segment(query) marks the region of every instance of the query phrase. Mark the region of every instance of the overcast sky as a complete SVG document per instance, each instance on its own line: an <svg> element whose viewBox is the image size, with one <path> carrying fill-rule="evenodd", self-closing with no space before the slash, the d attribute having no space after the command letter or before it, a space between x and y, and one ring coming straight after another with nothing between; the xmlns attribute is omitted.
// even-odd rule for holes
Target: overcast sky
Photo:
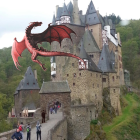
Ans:
<svg viewBox="0 0 140 140"><path fill-rule="evenodd" d="M2 0L0 4L0 49L6 47L11 47L13 43L13 39L16 37L19 42L23 39L25 33L25 29L26 29L30 22L38 21L43 22L42 26L38 27L31 32L36 33L40 33L44 31L48 26L48 24L52 22L53 13L57 12L56 11L56 5L58 5L61 7L63 6L64 0L20 0ZM115 15L119 15L123 20L136 19L140 19L140 0L129 0L131 1L125 0L116 0L118 1L110 0L93 0L96 10L100 10L99 11L102 16L108 15L114 13ZM79 8L81 10L83 10L84 15L86 11L89 4L91 0L78 0ZM65 3L67 4L71 1L69 0L65 0Z"/></svg>

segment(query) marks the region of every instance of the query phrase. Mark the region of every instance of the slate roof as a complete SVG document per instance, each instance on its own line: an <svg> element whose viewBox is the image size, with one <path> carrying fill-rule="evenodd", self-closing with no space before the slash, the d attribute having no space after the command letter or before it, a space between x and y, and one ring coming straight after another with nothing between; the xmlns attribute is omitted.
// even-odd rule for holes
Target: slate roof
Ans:
<svg viewBox="0 0 140 140"><path fill-rule="evenodd" d="M62 14L63 7L58 7L57 13L56 16L56 21L59 21Z"/></svg>
<svg viewBox="0 0 140 140"><path fill-rule="evenodd" d="M94 13L86 15L86 24L91 25L100 24L101 23L98 17L97 13Z"/></svg>
<svg viewBox="0 0 140 140"><path fill-rule="evenodd" d="M86 17L86 15L80 15L81 24L84 25L85 25Z"/></svg>
<svg viewBox="0 0 140 140"><path fill-rule="evenodd" d="M79 56L80 58L88 60L88 70L96 72L102 72L96 65L92 60L85 50L84 47L83 40L82 38L80 42L81 44L80 48L80 52Z"/></svg>
<svg viewBox="0 0 140 140"><path fill-rule="evenodd" d="M43 82L40 92L39 91L40 94L45 93L69 93L72 91L70 89L67 81L55 82L50 81L48 82Z"/></svg>
<svg viewBox="0 0 140 140"><path fill-rule="evenodd" d="M96 52L100 52L100 50L92 34L90 30L87 29L84 34L83 37L84 46L87 53Z"/></svg>
<svg viewBox="0 0 140 140"><path fill-rule="evenodd" d="M98 68L102 70L104 72L115 72L115 70L114 70L112 65L111 58L108 45L105 44L103 47L99 61L98 66Z"/></svg>
<svg viewBox="0 0 140 140"><path fill-rule="evenodd" d="M69 16L69 12L68 12L66 4L64 3L61 16Z"/></svg>
<svg viewBox="0 0 140 140"><path fill-rule="evenodd" d="M102 29L104 29L105 24L104 19L100 14L98 16L100 21L102 25Z"/></svg>
<svg viewBox="0 0 140 140"><path fill-rule="evenodd" d="M88 7L86 14L89 14L96 13L96 10L94 5L92 1L91 1Z"/></svg>
<svg viewBox="0 0 140 140"><path fill-rule="evenodd" d="M52 25L56 25L55 17L55 13L53 16Z"/></svg>
<svg viewBox="0 0 140 140"><path fill-rule="evenodd" d="M15 94L19 93L16 91L21 90L28 90L26 89L31 90L36 89L40 89L38 84L34 76L34 74L30 66L27 68L27 70L24 77L20 82L16 90Z"/></svg>
<svg viewBox="0 0 140 140"><path fill-rule="evenodd" d="M74 14L73 13L73 5L71 1L70 1L68 5L67 4L67 9L70 15Z"/></svg>

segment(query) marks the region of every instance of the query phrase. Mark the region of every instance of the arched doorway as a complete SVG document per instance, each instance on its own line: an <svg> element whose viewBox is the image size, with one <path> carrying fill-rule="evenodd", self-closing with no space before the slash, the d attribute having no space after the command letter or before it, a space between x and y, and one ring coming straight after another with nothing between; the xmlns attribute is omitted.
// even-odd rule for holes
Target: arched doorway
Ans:
<svg viewBox="0 0 140 140"><path fill-rule="evenodd" d="M41 110L45 110L46 112L46 116L45 116L48 121L49 117L49 107L51 103L59 101L61 103L62 107L63 116L70 116L71 100L71 99L70 95L71 91L69 87L67 82L65 81L63 82L44 82L41 89L39 93L40 93L40 104Z"/></svg>

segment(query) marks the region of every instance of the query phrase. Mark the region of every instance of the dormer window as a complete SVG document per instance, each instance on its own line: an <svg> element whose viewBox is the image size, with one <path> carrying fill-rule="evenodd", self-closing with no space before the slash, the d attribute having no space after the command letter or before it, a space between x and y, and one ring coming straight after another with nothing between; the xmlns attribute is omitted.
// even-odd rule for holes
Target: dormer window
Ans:
<svg viewBox="0 0 140 140"><path fill-rule="evenodd" d="M73 77L76 77L76 73L75 74L74 72Z"/></svg>

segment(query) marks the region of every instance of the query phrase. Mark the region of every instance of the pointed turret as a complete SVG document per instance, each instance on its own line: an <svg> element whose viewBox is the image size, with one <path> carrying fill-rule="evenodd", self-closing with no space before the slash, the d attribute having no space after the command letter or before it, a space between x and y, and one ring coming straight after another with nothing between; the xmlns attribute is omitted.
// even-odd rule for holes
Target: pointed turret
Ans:
<svg viewBox="0 0 140 140"><path fill-rule="evenodd" d="M64 2L64 5L62 11L61 17L60 20L61 18L61 23L70 23L70 16L68 12L66 4Z"/></svg>
<svg viewBox="0 0 140 140"><path fill-rule="evenodd" d="M82 25L81 24L79 13L78 2L78 1L79 0L73 0L73 20L74 24Z"/></svg>
<svg viewBox="0 0 140 140"><path fill-rule="evenodd" d="M64 2L62 13L61 17L62 16L69 16L69 15L66 4Z"/></svg>
<svg viewBox="0 0 140 140"><path fill-rule="evenodd" d="M52 25L56 25L55 17L55 13L53 16Z"/></svg>
<svg viewBox="0 0 140 140"><path fill-rule="evenodd" d="M86 13L89 14L96 13L96 10L92 1L91 1L89 5Z"/></svg>
<svg viewBox="0 0 140 140"><path fill-rule="evenodd" d="M80 52L79 57L83 59L85 63L85 64L84 66L84 63L79 60L79 69L85 69L85 66L86 64L86 69L91 70L89 71L102 72L95 64L85 50L84 47L83 39L81 39L80 44Z"/></svg>
<svg viewBox="0 0 140 140"><path fill-rule="evenodd" d="M27 68L27 70L23 79L23 81L22 79L19 86L19 90L26 89L40 89L36 80L33 72L30 66Z"/></svg>
<svg viewBox="0 0 140 140"><path fill-rule="evenodd" d="M68 5L67 4L67 8L69 15L72 15L73 11L73 5L71 1L70 1Z"/></svg>
<svg viewBox="0 0 140 140"><path fill-rule="evenodd" d="M103 47L100 58L98 65L98 68L102 70L104 72L115 72L114 67L112 66L110 53L109 50L108 45L105 44ZM113 60L113 56L112 54L112 58Z"/></svg>
<svg viewBox="0 0 140 140"><path fill-rule="evenodd" d="M56 18L56 24L59 25L61 24L61 21L60 16L61 18L63 8L58 6L57 5Z"/></svg>
<svg viewBox="0 0 140 140"><path fill-rule="evenodd" d="M99 19L98 15L94 6L93 2L91 1L88 7L86 14L86 24L91 25L100 24L101 23Z"/></svg>

